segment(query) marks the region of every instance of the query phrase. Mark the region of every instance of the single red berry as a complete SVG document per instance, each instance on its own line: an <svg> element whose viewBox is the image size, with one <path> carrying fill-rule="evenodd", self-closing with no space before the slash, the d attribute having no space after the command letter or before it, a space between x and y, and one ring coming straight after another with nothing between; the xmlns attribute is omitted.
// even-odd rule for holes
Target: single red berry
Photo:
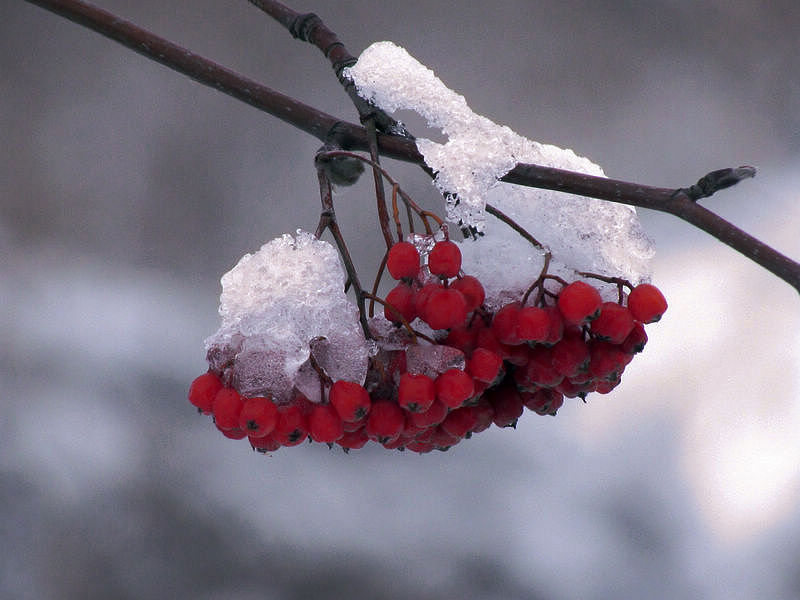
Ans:
<svg viewBox="0 0 800 600"><path fill-rule="evenodd" d="M485 397L481 396L473 406L476 417L476 422L471 431L473 433L478 433L487 429L493 424L494 414L494 409L492 405Z"/></svg>
<svg viewBox="0 0 800 600"><path fill-rule="evenodd" d="M502 307L496 312L492 321L491 328L492 332L500 343L514 345L523 343L518 331L519 317L521 310L521 304L518 302L512 302Z"/></svg>
<svg viewBox="0 0 800 600"><path fill-rule="evenodd" d="M533 389L536 387L553 387L559 384L563 379L563 375L559 373L553 365L553 348L541 347L535 347L530 354L530 359L528 363L524 368L524 378L527 383L526 388Z"/></svg>
<svg viewBox="0 0 800 600"><path fill-rule="evenodd" d="M636 286L630 293L628 297L627 305L636 320L646 324L658 321L667 309L667 303L665 298L659 289L654 285L643 283Z"/></svg>
<svg viewBox="0 0 800 600"><path fill-rule="evenodd" d="M547 312L550 319L550 330L545 345L551 346L557 343L563 336L565 328L565 323L562 315L557 306L548 306L543 309Z"/></svg>
<svg viewBox="0 0 800 600"><path fill-rule="evenodd" d="M424 314L426 304L431 295L437 290L444 289L441 283L435 282L424 284L414 295L414 306L416 314L420 316Z"/></svg>
<svg viewBox="0 0 800 600"><path fill-rule="evenodd" d="M474 379L488 383L494 382L499 376L501 372L503 361L500 355L490 350L483 348L476 348L469 360L467 362L467 371Z"/></svg>
<svg viewBox="0 0 800 600"><path fill-rule="evenodd" d="M198 410L204 414L211 414L214 398L218 392L223 386L219 378L213 372L208 372L196 378L191 384L188 393L188 398L191 404L198 408Z"/></svg>
<svg viewBox="0 0 800 600"><path fill-rule="evenodd" d="M441 429L457 439L465 437L478 423L478 414L474 407L470 406L465 406L450 411L445 419L440 425Z"/></svg>
<svg viewBox="0 0 800 600"><path fill-rule="evenodd" d="M529 343L543 343L548 340L551 326L551 320L548 312L542 308L531 306L521 308L518 317L517 333L520 339Z"/></svg>
<svg viewBox="0 0 800 600"><path fill-rule="evenodd" d="M389 292L385 298L384 313L385 318L390 321L396 323L400 323L404 320L409 323L415 319L417 315L414 303L414 291L408 284L400 283Z"/></svg>
<svg viewBox="0 0 800 600"><path fill-rule="evenodd" d="M566 377L572 377L576 375L581 371L585 371L588 365L590 357L589 349L580 333L576 334L567 334L556 344L552 348L552 353L551 364L558 373Z"/></svg>
<svg viewBox="0 0 800 600"><path fill-rule="evenodd" d="M237 427L230 429L223 429L218 426L217 425L217 429L226 437L230 439L237 440L243 439L247 436L246 432L242 430Z"/></svg>
<svg viewBox="0 0 800 600"><path fill-rule="evenodd" d="M428 266L431 273L445 278L449 278L457 276L461 266L462 259L461 252L457 244L451 241L447 240L438 242L434 245L428 256Z"/></svg>
<svg viewBox="0 0 800 600"><path fill-rule="evenodd" d="M517 420L522 414L524 410L522 399L519 392L514 384L510 379L506 379L502 384L487 391L485 396L492 406L494 411L493 418L493 422L499 427L516 427Z"/></svg>
<svg viewBox="0 0 800 600"><path fill-rule="evenodd" d="M588 372L593 379L612 381L618 379L621 375L625 367L625 358L627 353L623 351L621 347L610 343L598 340L592 340L590 343L590 360Z"/></svg>
<svg viewBox="0 0 800 600"><path fill-rule="evenodd" d="M361 449L369 440L368 436L363 426L359 429L352 432L345 432L336 442L338 445L347 450L352 449Z"/></svg>
<svg viewBox="0 0 800 600"><path fill-rule="evenodd" d="M277 450L281 447L281 444L277 442L271 434L270 434L256 438L248 436L250 442L253 449L263 453L273 452Z"/></svg>
<svg viewBox="0 0 800 600"><path fill-rule="evenodd" d="M390 249L388 253L386 265L390 274L394 279L413 278L418 274L420 267L420 256L418 251L414 245L408 242L400 242L393 245Z"/></svg>
<svg viewBox="0 0 800 600"><path fill-rule="evenodd" d="M620 346L620 349L627 354L634 354L642 352L648 340L643 323L637 322L629 335L625 339Z"/></svg>
<svg viewBox="0 0 800 600"><path fill-rule="evenodd" d="M602 303L602 299L598 290L589 284L582 281L575 281L563 288L559 294L557 304L559 310L567 322L571 324L582 324L587 321L597 317Z"/></svg>
<svg viewBox="0 0 800 600"><path fill-rule="evenodd" d="M477 309L483 304L485 297L485 291L483 286L477 278L473 276L466 275L453 281L450 285L451 288L459 291L464 295L467 302L467 311L471 312Z"/></svg>
<svg viewBox="0 0 800 600"><path fill-rule="evenodd" d="M222 388L216 393L213 403L212 412L216 425L222 430L229 430L238 428L239 424L239 416L243 406L243 400L241 396L236 390L229 388Z"/></svg>
<svg viewBox="0 0 800 600"><path fill-rule="evenodd" d="M239 416L239 428L245 431L250 438L256 438L263 437L271 433L274 429L277 422L278 411L276 406L270 399L263 397L246 398Z"/></svg>
<svg viewBox="0 0 800 600"><path fill-rule="evenodd" d="M381 443L385 442L400 435L404 426L405 418L403 410L394 402L382 399L374 401L366 424L366 431L371 439L375 439Z"/></svg>
<svg viewBox="0 0 800 600"><path fill-rule="evenodd" d="M441 288L431 293L424 305L424 311L421 315L424 321L433 329L449 329L465 325L467 314L467 304L463 294L457 290L449 288Z"/></svg>
<svg viewBox="0 0 800 600"><path fill-rule="evenodd" d="M401 377L398 386L398 403L400 407L410 412L423 412L429 409L436 397L436 392L434 380L427 376L422 374L418 374L404 373Z"/></svg>
<svg viewBox="0 0 800 600"><path fill-rule="evenodd" d="M448 408L441 401L437 400L426 411L415 413L408 413L408 416L411 422L415 427L423 429L441 423L448 413Z"/></svg>
<svg viewBox="0 0 800 600"><path fill-rule="evenodd" d="M634 326L634 318L630 311L625 307L613 302L606 302L602 304L600 314L596 319L591 322L591 331L600 339L616 344L621 344L631 332Z"/></svg>
<svg viewBox="0 0 800 600"><path fill-rule="evenodd" d="M331 443L337 440L343 436L344 432L341 419L335 408L329 404L317 404L312 410L309 416L308 422L309 426L309 434L314 441L326 443Z"/></svg>
<svg viewBox="0 0 800 600"><path fill-rule="evenodd" d="M561 393L553 389L542 389L529 394L523 393L522 395L524 406L540 415L550 415L555 416L559 408L563 405L564 397Z"/></svg>
<svg viewBox="0 0 800 600"><path fill-rule="evenodd" d="M278 406L278 417L275 428L272 433L272 437L283 446L293 446L301 443L307 438L308 432L308 417L300 406L295 404Z"/></svg>
<svg viewBox="0 0 800 600"><path fill-rule="evenodd" d="M438 376L435 381L436 397L444 404L450 408L457 408L474 395L474 380L470 375L459 369L449 369Z"/></svg>
<svg viewBox="0 0 800 600"><path fill-rule="evenodd" d="M460 442L461 438L451 434L443 428L443 424L434 428L430 437L430 441L436 449L442 450L446 450Z"/></svg>
<svg viewBox="0 0 800 600"><path fill-rule="evenodd" d="M476 347L477 328L473 327L462 327L455 327L449 330L448 334L443 341L445 345L457 348L463 352L466 356L470 356Z"/></svg>
<svg viewBox="0 0 800 600"><path fill-rule="evenodd" d="M370 409L371 401L368 393L364 387L357 383L346 381L335 381L331 387L328 398L329 402L335 409L343 422L352 422L359 421L367 415Z"/></svg>

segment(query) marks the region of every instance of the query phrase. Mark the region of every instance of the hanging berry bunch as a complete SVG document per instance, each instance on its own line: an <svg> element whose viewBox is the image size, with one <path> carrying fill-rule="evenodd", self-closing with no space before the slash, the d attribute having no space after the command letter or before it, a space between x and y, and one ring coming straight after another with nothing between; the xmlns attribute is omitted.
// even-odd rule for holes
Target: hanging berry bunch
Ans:
<svg viewBox="0 0 800 600"><path fill-rule="evenodd" d="M573 282L551 272L552 253L504 214L497 217L526 240L530 253L541 256L539 275L522 286L516 296L498 292L470 273L461 253L465 245L451 240L447 226L437 217L419 208L377 164L347 151L325 151L318 165L336 158L363 161L379 169L391 184L396 240L385 216L380 218L388 248L371 293L363 290L336 222L329 180L320 166L323 214L315 235L301 231L273 240L254 255L247 255L222 280L221 329L207 341L209 371L192 382L188 399L201 413L210 415L222 434L233 439L247 438L254 449L269 452L309 440L351 450L373 442L387 448L423 452L446 449L490 427L514 427L526 409L540 415L555 415L567 397L584 399L591 393L606 394L619 385L624 369L648 342L644 326L659 320L668 304L656 286L612 276L573 271ZM383 297L376 293L384 270L398 283ZM405 236L399 218L399 202L405 203L412 233ZM413 214L424 222L425 234L413 233ZM326 229L331 232L337 247L318 239ZM354 289L356 305L345 294L346 284Z"/></svg>

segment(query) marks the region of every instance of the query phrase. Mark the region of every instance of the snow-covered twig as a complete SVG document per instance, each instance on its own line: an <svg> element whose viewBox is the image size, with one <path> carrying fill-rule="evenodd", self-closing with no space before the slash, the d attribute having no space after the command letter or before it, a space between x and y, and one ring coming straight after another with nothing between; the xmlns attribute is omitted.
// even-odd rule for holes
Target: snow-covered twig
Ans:
<svg viewBox="0 0 800 600"><path fill-rule="evenodd" d="M343 149L368 151L370 147L369 136L365 127L343 121L249 79L81 0L26 0L104 35L149 58L287 122L327 143L332 143ZM518 164L500 178L505 182L532 187L560 191L669 213L705 231L787 282L800 292L800 264L760 241L696 202L699 197L693 191L694 186L674 189L653 187L532 164ZM421 165L430 173L414 140L408 136L389 133L377 133L377 145L381 155ZM724 178L725 185L718 185L713 191L737 182L742 178ZM708 180L719 171L713 171L700 180ZM339 48L339 44L332 44L327 55ZM741 168L730 170L749 174ZM260 7L268 2L253 2Z"/></svg>

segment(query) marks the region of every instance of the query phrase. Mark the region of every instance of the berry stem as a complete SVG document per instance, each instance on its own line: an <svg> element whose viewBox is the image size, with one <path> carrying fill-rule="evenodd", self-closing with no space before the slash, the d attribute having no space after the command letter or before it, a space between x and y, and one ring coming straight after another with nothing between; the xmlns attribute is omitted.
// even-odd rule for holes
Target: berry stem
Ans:
<svg viewBox="0 0 800 600"><path fill-rule="evenodd" d="M373 339L366 317L364 294L350 254L337 223L333 205L331 185L323 169L318 167L317 171L320 188L320 195L323 208L315 235L318 239L327 228L333 236L350 282L354 289L359 313L359 319L366 339Z"/></svg>

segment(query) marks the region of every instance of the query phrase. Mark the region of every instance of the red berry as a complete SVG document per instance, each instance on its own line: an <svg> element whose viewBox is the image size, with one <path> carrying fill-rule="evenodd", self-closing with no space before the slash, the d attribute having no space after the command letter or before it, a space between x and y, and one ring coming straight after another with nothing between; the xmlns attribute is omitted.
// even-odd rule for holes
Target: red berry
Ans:
<svg viewBox="0 0 800 600"><path fill-rule="evenodd" d="M239 423L239 416L243 406L243 400L239 393L235 390L230 388L223 388L218 391L213 401L212 412L216 425L222 430L227 430L238 429Z"/></svg>
<svg viewBox="0 0 800 600"><path fill-rule="evenodd" d="M460 349L466 356L470 356L476 347L476 339L477 331L475 327L465 327L461 326L450 329L447 336L443 339L443 344Z"/></svg>
<svg viewBox="0 0 800 600"><path fill-rule="evenodd" d="M474 379L488 383L494 382L500 374L503 362L501 356L490 350L483 348L476 348L471 357L467 362L467 371Z"/></svg>
<svg viewBox="0 0 800 600"><path fill-rule="evenodd" d="M485 291L479 280L473 276L466 275L452 282L450 287L459 291L464 295L467 302L467 311L472 312L483 304L485 297Z"/></svg>
<svg viewBox="0 0 800 600"><path fill-rule="evenodd" d="M565 325L563 317L556 306L548 306L543 308L547 312L550 319L550 330L545 344L551 346L557 343L563 336Z"/></svg>
<svg viewBox="0 0 800 600"><path fill-rule="evenodd" d="M370 409L371 401L368 393L365 388L357 383L346 381L335 381L329 392L329 402L335 409L343 422L353 422L358 421L367 415Z"/></svg>
<svg viewBox="0 0 800 600"><path fill-rule="evenodd" d="M428 266L432 274L447 278L456 277L461 267L462 258L460 249L457 244L448 240L437 242L428 255Z"/></svg>
<svg viewBox="0 0 800 600"><path fill-rule="evenodd" d="M537 387L553 387L559 384L563 380L563 375L558 372L553 365L553 348L537 347L530 352L530 359L528 363L524 368L524 379L526 383L525 388L530 389Z"/></svg>
<svg viewBox="0 0 800 600"><path fill-rule="evenodd" d="M557 304L559 310L567 322L571 324L581 324L596 317L600 309L602 302L600 294L596 288L582 281L576 281L571 283L562 289L558 297Z"/></svg>
<svg viewBox="0 0 800 600"><path fill-rule="evenodd" d="M465 325L467 314L467 305L466 300L461 292L450 288L441 288L432 292L425 303L422 315L423 320L433 329L448 329Z"/></svg>
<svg viewBox="0 0 800 600"><path fill-rule="evenodd" d="M434 428L429 438L434 447L440 450L445 450L459 443L461 438L453 435L444 429L442 425L440 425Z"/></svg>
<svg viewBox="0 0 800 600"><path fill-rule="evenodd" d="M619 346L598 340L593 340L590 344L590 360L588 372L590 376L597 380L603 380L612 381L618 379L621 375L625 366L625 357L626 353Z"/></svg>
<svg viewBox="0 0 800 600"><path fill-rule="evenodd" d="M418 251L414 245L408 242L400 242L393 245L390 249L388 253L386 266L390 274L394 279L413 278L418 274L420 267L420 256Z"/></svg>
<svg viewBox="0 0 800 600"><path fill-rule="evenodd" d="M629 309L636 320L646 324L658 321L667 309L667 302L660 290L651 284L644 283L636 286L629 294L627 304Z"/></svg>
<svg viewBox="0 0 800 600"><path fill-rule="evenodd" d="M250 438L256 438L263 437L271 433L276 426L278 413L276 405L269 399L264 397L254 397L245 400L239 416L239 428L246 432Z"/></svg>
<svg viewBox="0 0 800 600"><path fill-rule="evenodd" d="M421 428L425 428L442 423L448 412L448 408L441 401L437 400L425 412L411 413L408 414L411 422L415 427Z"/></svg>
<svg viewBox="0 0 800 600"><path fill-rule="evenodd" d="M518 319L517 332L520 339L527 342L539 343L543 343L548 340L551 326L551 320L548 312L542 308L530 306L522 308L518 315Z"/></svg>
<svg viewBox="0 0 800 600"><path fill-rule="evenodd" d="M519 316L521 309L521 304L518 302L512 302L499 309L492 320L491 329L498 341L504 344L514 345L522 343L518 330Z"/></svg>
<svg viewBox="0 0 800 600"><path fill-rule="evenodd" d="M637 322L629 335L625 339L620 346L620 349L627 354L634 354L642 352L648 340L648 337L642 324L643 323Z"/></svg>
<svg viewBox="0 0 800 600"><path fill-rule="evenodd" d="M552 366L558 373L566 377L572 377L576 375L581 371L585 371L588 365L590 357L589 349L581 334L567 334L556 344L552 348Z"/></svg>
<svg viewBox="0 0 800 600"><path fill-rule="evenodd" d="M255 438L251 436L247 436L253 449L263 453L272 452L277 450L282 446L272 437L274 436L268 434L262 437Z"/></svg>
<svg viewBox="0 0 800 600"><path fill-rule="evenodd" d="M335 408L329 404L317 404L312 410L309 416L308 422L309 426L309 434L314 441L326 443L331 443L337 440L343 436L344 432L341 419Z"/></svg>
<svg viewBox="0 0 800 600"><path fill-rule="evenodd" d="M452 436L457 439L465 437L478 423L478 414L474 407L470 406L466 406L450 411L440 426L441 429Z"/></svg>
<svg viewBox="0 0 800 600"><path fill-rule="evenodd" d="M208 372L196 378L191 384L188 393L188 398L191 404L198 408L198 410L204 414L211 414L214 399L217 393L223 386L219 378L214 373Z"/></svg>
<svg viewBox="0 0 800 600"><path fill-rule="evenodd" d="M405 419L403 410L395 403L388 400L376 400L373 404L366 425L366 431L371 439L377 439L381 444L400 435L404 426Z"/></svg>
<svg viewBox="0 0 800 600"><path fill-rule="evenodd" d="M437 377L435 381L436 397L444 404L450 408L457 408L474 395L474 382L472 377L463 371L458 369L449 369Z"/></svg>
<svg viewBox="0 0 800 600"><path fill-rule="evenodd" d="M272 433L272 437L283 446L294 446L304 441L308 434L308 418L304 412L299 406L293 404L278 407L278 417L275 428Z"/></svg>
<svg viewBox="0 0 800 600"><path fill-rule="evenodd" d="M427 283L420 289L416 293L414 297L414 307L417 315L420 316L424 314L427 302L431 295L436 291L445 288L439 283Z"/></svg>
<svg viewBox="0 0 800 600"><path fill-rule="evenodd" d="M524 410L522 399L515 385L510 379L506 379L500 386L487 391L485 396L492 406L494 410L493 421L498 427L516 427L516 423L518 419L522 414Z"/></svg>
<svg viewBox="0 0 800 600"><path fill-rule="evenodd" d="M627 308L613 302L606 302L602 304L600 314L591 324L591 330L598 338L614 344L621 344L631 332L634 326L634 319L631 313Z"/></svg>
<svg viewBox="0 0 800 600"><path fill-rule="evenodd" d="M363 427L353 432L345 432L336 442L338 445L347 450L352 449L361 449L369 440L368 435Z"/></svg>
<svg viewBox="0 0 800 600"><path fill-rule="evenodd" d="M223 429L218 426L217 425L217 429L226 437L230 439L237 440L243 439L248 436L245 432L237 427L230 429Z"/></svg>
<svg viewBox="0 0 800 600"><path fill-rule="evenodd" d="M409 323L415 319L417 315L414 302L414 290L408 285L401 283L391 290L385 298L384 313L385 318L390 321L396 323L400 323L404 320Z"/></svg>
<svg viewBox="0 0 800 600"><path fill-rule="evenodd" d="M436 397L436 392L434 380L427 376L422 374L416 374L406 373L401 376L398 387L398 403L400 407L411 412L424 412L432 405Z"/></svg>
<svg viewBox="0 0 800 600"><path fill-rule="evenodd" d="M542 389L530 394L522 394L524 406L540 415L550 415L555 416L558 409L563 405L564 397L561 393L553 389Z"/></svg>

